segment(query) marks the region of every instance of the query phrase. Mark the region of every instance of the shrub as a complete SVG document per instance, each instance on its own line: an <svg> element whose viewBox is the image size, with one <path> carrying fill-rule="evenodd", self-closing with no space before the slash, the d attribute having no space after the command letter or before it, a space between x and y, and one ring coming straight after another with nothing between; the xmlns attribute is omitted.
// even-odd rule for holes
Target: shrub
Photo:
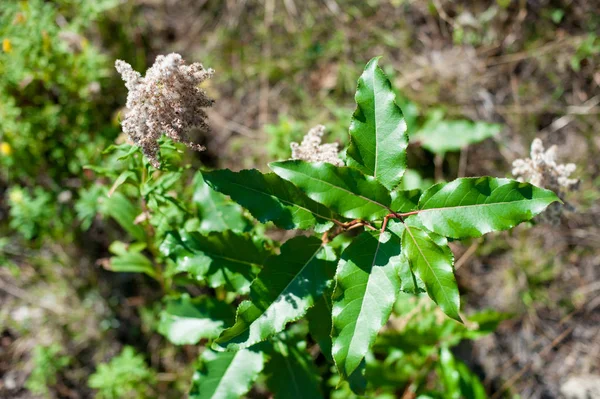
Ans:
<svg viewBox="0 0 600 399"><path fill-rule="evenodd" d="M183 170L175 166L177 147L164 142L160 149L165 161L158 169L142 157L139 149L123 146L113 148L129 165L122 173L106 171L116 179L111 215L134 238L131 244L115 242L110 267L113 271L141 272L158 281L167 295L158 330L175 344L207 344L189 394L191 398L241 397L256 383L255 389L272 391L277 398L350 397L367 393L369 397L391 397L399 388L428 397L485 397L484 391L477 377L452 354L451 348L463 339L474 339L493 330L504 316L490 311L467 316L461 313L460 295L453 268L454 257L447 242L475 237L511 228L534 217L559 198L552 192L523 182L495 177L472 177L434 184L425 190L402 190L406 164L408 129L389 82L375 58L368 63L358 82L356 97L357 107L350 124L350 146L338 157L333 146L309 139L294 147L296 159L269 163L270 174L254 169L235 172L227 169L198 172L189 188L181 181ZM283 243L265 233L274 228L297 231ZM187 293L189 286L199 286L205 294L191 298ZM439 377L433 385L429 380L432 373ZM329 162L308 162L317 159Z"/></svg>

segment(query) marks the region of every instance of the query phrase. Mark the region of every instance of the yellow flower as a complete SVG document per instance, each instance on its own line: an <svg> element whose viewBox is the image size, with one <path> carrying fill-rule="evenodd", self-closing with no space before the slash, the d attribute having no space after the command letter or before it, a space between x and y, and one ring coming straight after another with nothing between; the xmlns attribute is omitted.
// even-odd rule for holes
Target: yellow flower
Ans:
<svg viewBox="0 0 600 399"><path fill-rule="evenodd" d="M9 143L5 142L1 142L0 145L0 153L3 155L10 156L12 153L12 149Z"/></svg>
<svg viewBox="0 0 600 399"><path fill-rule="evenodd" d="M6 38L4 38L2 44L2 48L4 52L8 53L12 52L12 45L10 40Z"/></svg>
<svg viewBox="0 0 600 399"><path fill-rule="evenodd" d="M19 189L14 189L9 192L9 201L14 204L18 204L22 202L23 200L23 192Z"/></svg>

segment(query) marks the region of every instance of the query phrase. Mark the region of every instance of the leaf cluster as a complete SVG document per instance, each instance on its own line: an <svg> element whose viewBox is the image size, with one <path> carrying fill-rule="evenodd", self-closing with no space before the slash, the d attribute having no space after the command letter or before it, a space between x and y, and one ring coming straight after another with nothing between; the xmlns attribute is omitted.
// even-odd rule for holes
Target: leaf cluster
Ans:
<svg viewBox="0 0 600 399"><path fill-rule="evenodd" d="M137 241L131 245L113 244L110 267L116 271L140 271L157 280L169 295L160 316L158 331L177 344L211 344L204 352L189 395L193 398L232 398L244 395L253 385L267 387L278 398L317 398L346 387L359 394L408 386L438 398L441 392L452 392L452 397L484 397L478 380L449 350L462 339L472 339L487 332L504 316L486 313L468 318L461 314L460 294L454 274L454 257L448 242L508 229L537 215L558 198L553 192L505 178L473 177L434 184L425 189L406 189L406 152L409 142L408 128L389 81L374 58L367 65L358 82L355 111L350 124L350 144L345 153L344 166L295 160L271 162L269 174L254 169L235 172L227 169L199 172L188 189L194 190L191 203L184 205L172 191L180 185L182 170L175 167L176 147L163 146L166 160L163 170L153 170L134 148L118 148L126 160L137 165L118 174L108 170L95 172L113 173L114 183L105 213L117 221ZM304 231L281 244L264 233L273 228ZM427 388L425 383L430 372L437 374L445 391ZM206 294L194 297L180 293L192 285ZM318 344L321 354L317 359L308 352L312 341ZM422 310L426 316L415 320L410 314ZM430 305L420 307L425 296Z"/></svg>

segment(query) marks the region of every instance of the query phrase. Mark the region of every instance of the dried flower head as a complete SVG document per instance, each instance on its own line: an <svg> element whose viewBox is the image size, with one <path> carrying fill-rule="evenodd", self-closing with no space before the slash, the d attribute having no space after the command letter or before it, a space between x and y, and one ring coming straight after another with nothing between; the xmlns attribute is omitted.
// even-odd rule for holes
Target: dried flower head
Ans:
<svg viewBox="0 0 600 399"><path fill-rule="evenodd" d="M128 111L122 123L123 130L135 144L140 147L154 167L158 167L159 138L164 134L173 140L184 144L190 148L198 151L205 150L202 146L191 142L189 136L192 131L208 131L207 116L202 108L211 106L213 102L199 86L202 82L211 77L214 71L210 69L206 70L200 63L186 65L180 54L172 53L166 56L159 55L152 67L147 70L145 78L127 63L118 59L115 64L116 69L121 75L128 90L127 105Z"/></svg>
<svg viewBox="0 0 600 399"><path fill-rule="evenodd" d="M564 197L566 193L577 189L579 184L579 179L570 179L570 175L575 171L576 167L574 163L564 164L557 164L556 159L556 153L557 147L554 145L545 150L542 142L538 137L532 142L531 149L530 158L513 160L513 167L512 174L520 181L527 181L534 185L552 190L564 201ZM563 207L560 203L555 203L547 208L542 217L546 221L556 224L560 221L560 217Z"/></svg>
<svg viewBox="0 0 600 399"><path fill-rule="evenodd" d="M325 128L323 125L318 125L309 130L309 131L304 137L301 143L292 142L290 145L292 152L292 159L296 159L311 162L327 162L339 166L343 166L343 162L339 159L338 152L338 143L321 144L322 138Z"/></svg>

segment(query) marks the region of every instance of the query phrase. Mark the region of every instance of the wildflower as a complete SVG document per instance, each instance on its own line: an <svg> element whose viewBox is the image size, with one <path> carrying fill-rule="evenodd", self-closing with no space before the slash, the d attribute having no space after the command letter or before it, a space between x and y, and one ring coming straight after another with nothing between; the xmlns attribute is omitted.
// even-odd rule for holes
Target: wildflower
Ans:
<svg viewBox="0 0 600 399"><path fill-rule="evenodd" d="M2 44L2 48L5 53L9 53L12 52L12 44L10 40L6 38L4 38Z"/></svg>
<svg viewBox="0 0 600 399"><path fill-rule="evenodd" d="M10 156L12 153L12 148L9 143L5 142L1 142L0 145L0 153L3 155Z"/></svg>
<svg viewBox="0 0 600 399"><path fill-rule="evenodd" d="M200 63L187 65L179 54L172 53L166 56L158 56L153 66L148 69L144 78L127 63L121 60L116 60L115 67L122 77L128 90L127 105L128 111L122 123L123 130L135 144L140 147L153 166L158 167L159 138L164 134L171 139L197 151L205 150L202 146L190 141L189 135L195 131L208 131L207 116L202 108L211 106L213 102L199 86L202 82L211 77L214 71L210 69L206 70Z"/></svg>
<svg viewBox="0 0 600 399"><path fill-rule="evenodd" d="M339 166L343 166L343 162L338 158L338 143L321 144L322 138L325 128L323 125L318 125L309 130L309 131L304 137L301 144L294 142L292 142L290 146L292 151L292 159L296 159L311 162L327 162Z"/></svg>
<svg viewBox="0 0 600 399"><path fill-rule="evenodd" d="M557 164L556 159L556 152L557 148L555 145L545 150L542 142L538 137L532 142L531 149L530 158L513 160L513 167L512 174L520 181L527 181L534 185L552 190L564 201L564 197L566 193L577 189L579 184L579 179L570 179L570 175L576 170L576 165L572 163L566 164ZM546 221L556 224L560 221L560 214L562 213L563 205L556 203L548 207L542 218Z"/></svg>

